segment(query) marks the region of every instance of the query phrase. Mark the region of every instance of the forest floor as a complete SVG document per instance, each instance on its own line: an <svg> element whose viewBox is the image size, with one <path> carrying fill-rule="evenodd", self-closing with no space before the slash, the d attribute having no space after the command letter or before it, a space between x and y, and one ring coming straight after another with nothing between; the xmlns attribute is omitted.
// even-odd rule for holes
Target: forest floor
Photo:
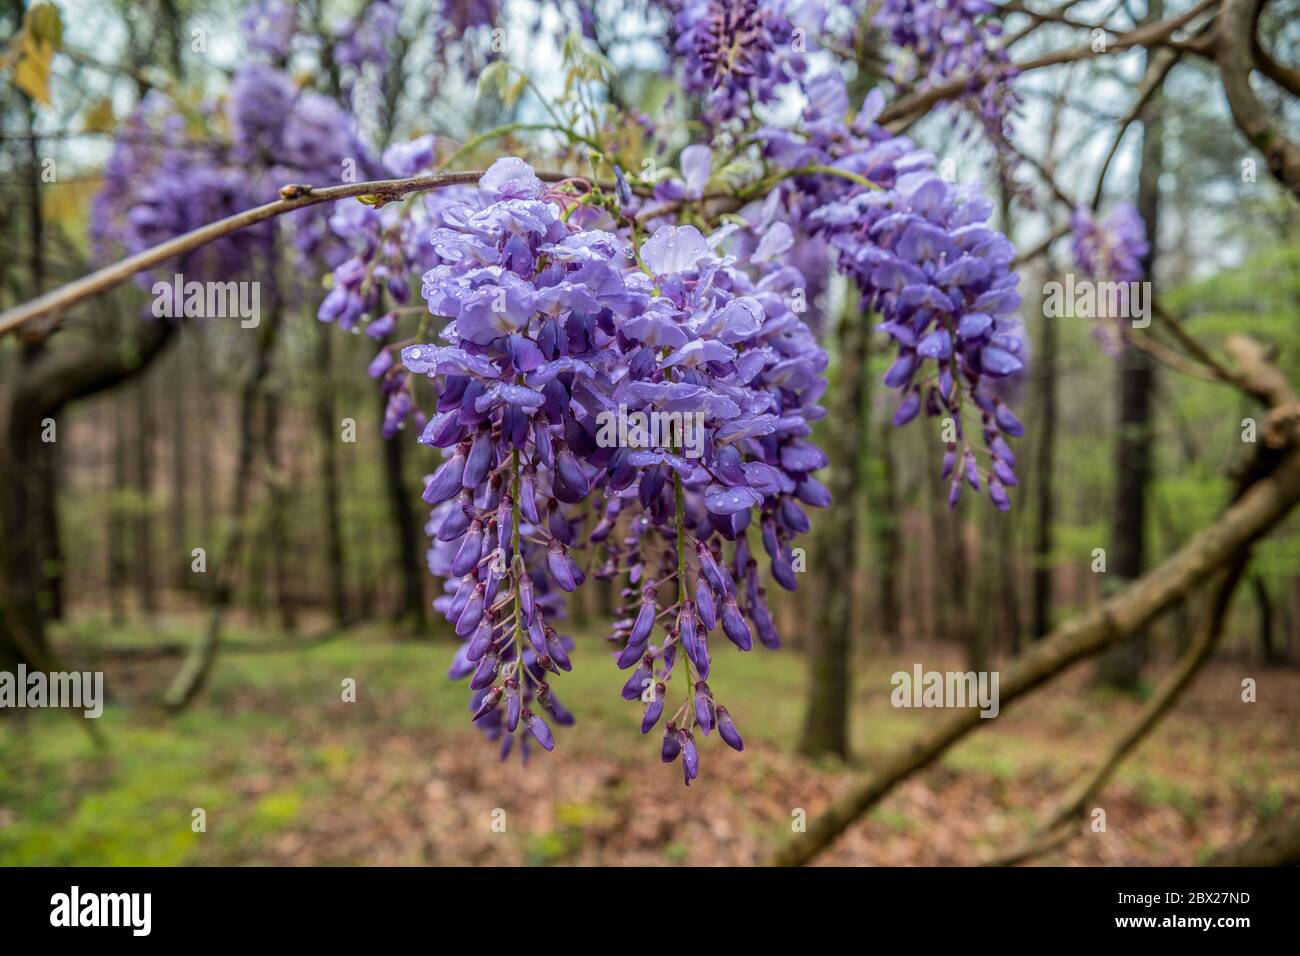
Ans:
<svg viewBox="0 0 1300 956"><path fill-rule="evenodd" d="M201 620L178 615L142 630L85 618L56 632L68 668L102 667L110 701L97 725L109 743L103 752L92 744L78 717L43 710L0 721L0 864L753 864L791 834L799 809L811 820L851 778L943 716L943 711L894 709L889 675L921 661L928 670L962 670L961 656L942 644L864 659L855 666L854 763L810 763L793 754L804 703L803 661L793 652L739 654L722 641L710 685L734 716L747 743L744 754L733 753L714 735L701 743L701 778L687 789L678 768L658 761L660 733L638 734L641 705L618 697L623 678L596 641L582 642L573 671L552 684L579 723L556 731L557 750L504 764L468 722L465 687L446 680L449 644L397 639L375 626L314 643L234 625L208 688L188 712L169 717L156 704L180 660L129 660L110 654L94 665L96 649L193 641ZM1037 861L1054 865L1197 864L1216 849L1246 837L1262 822L1300 804L1300 672L1221 661L1206 668L1172 714L1126 763L1096 803L1106 812L1104 833L1081 822L1077 839ZM1139 709L1138 699L1093 690L1085 664L997 717L892 794L820 858L841 865L974 864L1012 848ZM1240 700L1245 676L1257 680L1257 703ZM356 702L341 701L343 680L356 679ZM195 833L194 810L202 808L207 830Z"/></svg>

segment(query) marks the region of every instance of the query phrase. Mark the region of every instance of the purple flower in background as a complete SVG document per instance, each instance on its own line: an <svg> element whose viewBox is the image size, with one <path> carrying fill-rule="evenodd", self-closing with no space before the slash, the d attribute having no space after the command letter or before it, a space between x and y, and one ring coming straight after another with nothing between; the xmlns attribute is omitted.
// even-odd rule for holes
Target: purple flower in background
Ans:
<svg viewBox="0 0 1300 956"><path fill-rule="evenodd" d="M255 0L247 5L238 23L245 43L251 51L279 62L288 58L293 38L298 32L298 16L297 5L287 0Z"/></svg>
<svg viewBox="0 0 1300 956"><path fill-rule="evenodd" d="M401 9L397 0L372 0L363 11L357 21L345 20L333 30L337 40L334 50L334 58L338 64L359 70L369 63L382 71L391 63L391 45L397 35Z"/></svg>
<svg viewBox="0 0 1300 956"><path fill-rule="evenodd" d="M794 27L785 14L782 0L686 0L673 18L674 48L683 59L685 88L690 92L705 94L708 120L716 123L748 111L751 100L765 104L775 101L777 86L789 81L803 66L802 56L792 44Z"/></svg>
<svg viewBox="0 0 1300 956"><path fill-rule="evenodd" d="M1128 202L1115 207L1103 222L1098 222L1087 207L1079 206L1071 217L1071 246L1075 259L1081 270L1094 278L1125 282L1136 282L1145 278L1145 264L1150 248L1144 221L1135 206Z"/></svg>
<svg viewBox="0 0 1300 956"><path fill-rule="evenodd" d="M897 82L925 90L958 78L966 81L967 91L958 101L989 132L995 144L1000 144L1010 132L1010 121L1019 108L1020 98L1010 86L1017 73L1006 50L1000 45L1001 24L995 15L999 8L984 0L884 0L874 22L885 30L892 42L907 51L911 58L894 68L893 77Z"/></svg>
<svg viewBox="0 0 1300 956"><path fill-rule="evenodd" d="M1071 217L1071 248L1079 269L1089 277L1106 282L1133 283L1143 281L1150 248L1144 221L1134 205L1123 203L1115 207L1104 221L1098 222L1089 208L1080 205ZM1103 349L1112 357L1118 357L1123 350L1125 329L1119 315L1108 314L1109 304L1105 296L1096 296L1092 318L1096 319L1093 330Z"/></svg>
<svg viewBox="0 0 1300 956"><path fill-rule="evenodd" d="M1006 488L1015 484L1015 459L1004 439L1023 431L1003 401L1001 381L1021 374L1027 356L1016 313L1020 302L1010 241L985 224L993 209L987 199L970 190L949 185L935 173L933 155L917 149L906 137L893 137L872 122L881 104L869 96L851 130L840 128L830 138L822 139L835 126L831 117L813 116L816 128L805 144L795 144L803 163L811 159L849 169L878 185L876 189L839 181L818 186L819 204L807 214L808 230L824 237L838 256L838 267L852 278L862 294L862 306L881 315L880 329L892 338L898 351L883 381L900 392L900 400L892 419L902 426L922 413L946 420L944 477L950 481L949 504L956 505L964 479L975 491L986 487L998 509L1010 507ZM973 440L968 404L978 413L982 443Z"/></svg>

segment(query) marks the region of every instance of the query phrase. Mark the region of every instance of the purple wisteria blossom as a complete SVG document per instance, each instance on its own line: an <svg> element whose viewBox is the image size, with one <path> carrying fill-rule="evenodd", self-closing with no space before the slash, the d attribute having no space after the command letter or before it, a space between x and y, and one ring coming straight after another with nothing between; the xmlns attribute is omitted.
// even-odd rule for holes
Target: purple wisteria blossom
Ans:
<svg viewBox="0 0 1300 956"><path fill-rule="evenodd" d="M786 13L784 0L685 0L673 17L674 47L684 66L684 86L688 92L702 94L707 105L706 118L717 123L748 111L752 103L774 102L778 86L791 80L805 68L803 52L794 41L794 27Z"/></svg>
<svg viewBox="0 0 1300 956"><path fill-rule="evenodd" d="M1018 73L1005 49L1000 46L1001 22L996 18L997 6L985 0L884 0L875 20L892 42L907 52L908 58L894 68L893 77L898 83L924 90L958 79L965 80L966 92L958 101L991 135L995 143L1001 143L1011 132L1011 122L1022 101L1010 84Z"/></svg>
<svg viewBox="0 0 1300 956"><path fill-rule="evenodd" d="M558 722L548 676L568 669L571 644L554 630L558 594L579 588L588 575L625 581L624 606L611 636L616 664L629 672L622 696L643 702L642 731L648 733L668 717L664 754L681 758L687 784L698 774L698 742L716 730L736 750L743 746L733 718L717 705L708 683L720 635L743 651L779 643L760 578L755 536L778 586L797 587L791 542L810 527L805 507L824 507L829 497L814 476L827 460L810 439L825 381L826 356L790 304L774 263L745 264L719 250L728 234L708 238L692 226L661 226L641 244L639 263L629 242L617 233L564 222L561 206L525 163L509 157L492 165L471 200L445 208L429 239L440 261L425 273L422 291L432 313L445 319L440 344L412 344L401 351L405 370L434 379L439 399L420 439L446 455L426 486L425 499L432 506L430 568L447 583L439 607L465 642L452 667L453 677L471 677L471 709L507 754L517 733L525 752L536 742L549 749L549 732L538 735L539 706ZM673 418L680 425L663 442L624 440L619 423ZM673 713L664 704L672 686L682 689ZM590 568L575 557L584 546L596 552Z"/></svg>
<svg viewBox="0 0 1300 956"><path fill-rule="evenodd" d="M1071 217L1071 248L1079 268L1091 277L1124 282L1136 282L1145 278L1145 264L1150 248L1144 221L1135 206L1127 202L1115 207L1104 221L1098 222L1088 207L1080 206Z"/></svg>
<svg viewBox="0 0 1300 956"><path fill-rule="evenodd" d="M793 165L829 165L870 182L871 188L850 178L824 177L805 185L796 180L792 199L804 203L807 230L823 237L837 253L839 268L853 279L862 294L862 306L880 314L880 328L897 344L897 356L884 378L885 384L901 392L893 423L903 426L923 412L945 420L943 476L950 481L949 503L956 506L964 483L977 491L986 486L993 503L1003 511L1011 505L1007 489L1016 484L1015 458L1005 439L1023 434L1022 426L1002 399L997 382L1023 370L1024 340L1015 313L1019 303L1010 242L986 224L992 204L972 190L952 187L936 174L934 157L904 137L894 137L874 123L884 103L878 93L869 94L850 126L839 120L846 95L838 73L830 72L811 81L822 89L805 113L807 135L774 137L767 148ZM970 404L975 407L982 441L973 440Z"/></svg>

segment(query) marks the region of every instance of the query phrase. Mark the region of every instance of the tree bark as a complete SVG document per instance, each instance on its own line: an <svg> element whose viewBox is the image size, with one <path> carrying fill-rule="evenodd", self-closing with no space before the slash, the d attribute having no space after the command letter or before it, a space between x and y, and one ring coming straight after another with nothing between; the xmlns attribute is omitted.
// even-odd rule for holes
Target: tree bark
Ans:
<svg viewBox="0 0 1300 956"><path fill-rule="evenodd" d="M405 481L405 465L406 449L404 443L407 433L403 430L383 442L383 456L385 485L397 546L396 559L399 563L401 588L400 602L395 612L394 618L415 632L422 627L425 621L423 588L424 574L420 550L420 529L412 503L412 497ZM387 396L380 395L380 421L387 406Z"/></svg>
<svg viewBox="0 0 1300 956"><path fill-rule="evenodd" d="M170 585L182 591L189 582L187 535L189 488L188 460L190 424L186 413L186 395L188 380L185 351L178 344L174 357L170 399L171 409L171 494L169 554L165 565L173 570L168 577Z"/></svg>
<svg viewBox="0 0 1300 956"><path fill-rule="evenodd" d="M1120 361L1118 430L1115 461L1116 479L1108 573L1108 582L1115 586L1136 579L1145 569L1147 495L1152 476L1154 361L1147 351L1125 344ZM1142 112L1143 137L1137 208L1146 228L1149 250L1142 267L1148 281L1153 278L1159 234L1159 180L1163 170L1162 89L1155 89ZM1135 633L1100 660L1096 680L1105 685L1128 690L1136 689L1147 654L1145 634ZM1163 15L1163 2L1155 0L1148 5L1148 21L1157 22ZM1147 74L1160 69L1154 58L1148 54Z"/></svg>
<svg viewBox="0 0 1300 956"><path fill-rule="evenodd" d="M56 416L66 405L138 375L161 351L175 328L170 322L141 323L119 338L116 349L97 343L43 351L37 361L19 366L14 373L3 423L4 447L0 452L0 664L42 667L47 651L40 595L38 525L33 519L31 470L26 465L38 452L42 419Z"/></svg>
<svg viewBox="0 0 1300 956"><path fill-rule="evenodd" d="M878 433L881 467L881 479L871 519L876 530L878 557L878 578L881 624L891 649L899 652L902 648L904 639L899 594L900 581L899 572L903 556L902 539L896 492L896 469L893 448L894 427L887 417L881 424Z"/></svg>
<svg viewBox="0 0 1300 956"><path fill-rule="evenodd" d="M807 652L809 668L807 702L799 752L810 757L833 755L847 759L849 752L849 712L852 641L851 617L855 562L853 556L858 540L862 447L866 439L861 416L866 358L866 338L870 333L869 317L847 308L840 317L837 336L839 349L839 381L833 397L834 408L828 416L827 451L833 465L828 480L833 501L821 517L822 539L816 575L821 591Z"/></svg>
<svg viewBox="0 0 1300 956"><path fill-rule="evenodd" d="M280 405L284 397L278 393L265 395L263 434L264 454L268 472L269 497L267 525L277 612L281 629L291 633L297 629L297 605L292 582L292 560L289 556L295 551L291 538L290 501L288 478L284 471L280 450Z"/></svg>
<svg viewBox="0 0 1300 956"><path fill-rule="evenodd" d="M153 511L154 421L148 380L142 377L135 383L136 419L136 431L134 447L134 477L139 506L135 515L135 577L140 610L148 618L158 610L153 575Z"/></svg>
<svg viewBox="0 0 1300 956"><path fill-rule="evenodd" d="M345 587L345 563L337 454L339 435L332 390L332 337L335 331L324 323L317 323L317 345L316 358L317 372L320 377L315 394L315 415L321 450L322 489L326 539L326 578L327 598L333 623L340 627L346 623L347 605Z"/></svg>
<svg viewBox="0 0 1300 956"><path fill-rule="evenodd" d="M1055 516L1054 459L1057 419L1057 356L1059 331L1054 319L1043 317L1039 348L1034 364L1037 387L1037 404L1041 410L1040 426L1036 434L1035 481L1033 504L1035 519L1032 584L1032 634L1035 639L1043 638L1051 629L1051 613L1053 594L1053 528Z"/></svg>
<svg viewBox="0 0 1300 956"><path fill-rule="evenodd" d="M127 617L126 593L128 564L125 552L126 528L126 512L124 504L129 486L128 453L129 433L124 402L121 395L113 397L112 408L114 430L113 435L112 494L107 526L107 583L112 623L117 626L125 624Z"/></svg>
<svg viewBox="0 0 1300 956"><path fill-rule="evenodd" d="M1273 640L1273 623L1274 615L1273 606L1266 582L1261 574L1257 573L1252 576L1251 583L1256 602L1258 617L1258 634L1261 659L1266 664L1280 663L1281 659Z"/></svg>

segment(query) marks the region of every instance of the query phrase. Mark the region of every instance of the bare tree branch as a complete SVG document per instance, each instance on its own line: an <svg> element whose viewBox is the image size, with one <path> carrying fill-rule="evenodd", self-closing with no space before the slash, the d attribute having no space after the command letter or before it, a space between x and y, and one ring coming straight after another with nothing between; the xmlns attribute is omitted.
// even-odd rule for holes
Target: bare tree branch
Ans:
<svg viewBox="0 0 1300 956"><path fill-rule="evenodd" d="M1300 149L1283 134L1270 114L1251 88L1250 78L1255 62L1252 52L1255 24L1264 0L1224 0L1216 33L1215 56L1219 66L1224 89L1234 121L1250 143L1263 154L1273 175L1295 195L1300 198Z"/></svg>
<svg viewBox="0 0 1300 956"><path fill-rule="evenodd" d="M1122 52L1136 46L1165 44L1171 40L1172 35L1206 11L1218 4L1221 0L1203 0L1187 12L1177 17L1144 26L1111 39L1101 51L1094 50L1091 44L1057 51L1017 64L1015 68L1021 74L1034 70L1079 60ZM968 89L971 77L963 76L902 98L894 102L881 113L878 122L893 129L910 124L939 103L959 96Z"/></svg>
<svg viewBox="0 0 1300 956"><path fill-rule="evenodd" d="M1138 717L1116 737L1097 766L1077 780L1052 815L1027 845L991 862L990 865L1014 865L1055 850L1081 831L1079 825L1088 805L1106 785L1120 765L1149 734L1169 711L1211 655L1223 631L1223 624L1229 605L1249 561L1249 553L1243 552L1229 565L1192 643L1154 695L1147 701Z"/></svg>

